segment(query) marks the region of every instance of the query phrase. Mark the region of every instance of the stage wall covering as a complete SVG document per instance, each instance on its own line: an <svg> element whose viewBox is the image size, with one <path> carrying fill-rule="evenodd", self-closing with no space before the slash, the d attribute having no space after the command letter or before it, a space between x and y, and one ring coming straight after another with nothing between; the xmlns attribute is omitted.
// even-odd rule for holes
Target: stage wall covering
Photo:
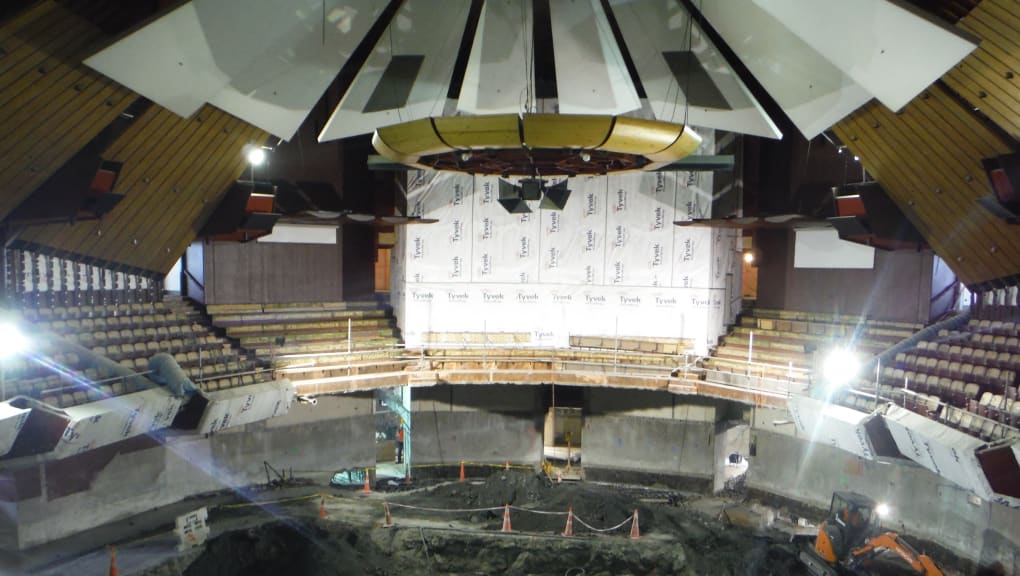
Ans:
<svg viewBox="0 0 1020 576"><path fill-rule="evenodd" d="M702 353L723 331L728 286L732 288L734 267L739 266L734 231L674 226L672 221L711 217L711 173L637 173L569 179L572 194L564 211L539 210L535 201L530 214L509 214L498 202L498 178L441 172L409 172L408 211L413 215L439 219L437 223L401 227L393 254L391 299L406 343L411 346L442 340L442 334L487 333L527 334L527 346L566 347L570 335L633 336L692 339Z"/></svg>

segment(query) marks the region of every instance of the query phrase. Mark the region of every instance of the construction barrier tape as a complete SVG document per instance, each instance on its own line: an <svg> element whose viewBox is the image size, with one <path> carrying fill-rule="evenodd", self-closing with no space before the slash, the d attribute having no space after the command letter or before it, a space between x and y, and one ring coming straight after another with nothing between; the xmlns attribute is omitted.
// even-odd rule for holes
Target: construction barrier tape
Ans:
<svg viewBox="0 0 1020 576"><path fill-rule="evenodd" d="M422 507L391 502L387 502L389 506L432 512L442 513L446 512L451 513L468 513L475 512L498 511L504 510L503 506L473 509L442 509Z"/></svg>

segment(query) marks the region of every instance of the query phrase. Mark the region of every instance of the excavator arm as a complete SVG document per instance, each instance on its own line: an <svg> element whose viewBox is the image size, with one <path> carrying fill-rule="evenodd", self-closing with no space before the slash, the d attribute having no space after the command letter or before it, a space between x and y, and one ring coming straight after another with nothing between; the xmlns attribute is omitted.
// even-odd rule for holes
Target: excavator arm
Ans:
<svg viewBox="0 0 1020 576"><path fill-rule="evenodd" d="M945 576L943 572L936 566L931 558L924 554L920 554L896 534L891 532L886 532L868 540L860 547L851 551L849 559L851 566L874 557L884 550L888 550L896 554L911 566L921 576Z"/></svg>

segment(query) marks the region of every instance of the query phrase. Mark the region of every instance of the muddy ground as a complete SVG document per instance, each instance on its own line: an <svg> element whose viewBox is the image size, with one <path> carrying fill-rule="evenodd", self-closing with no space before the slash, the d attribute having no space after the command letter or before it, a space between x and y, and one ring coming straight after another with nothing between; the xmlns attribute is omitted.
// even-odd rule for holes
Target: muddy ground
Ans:
<svg viewBox="0 0 1020 576"><path fill-rule="evenodd" d="M413 491L363 496L355 491L339 492L327 501L328 519L318 519L318 500L306 501L297 510L277 510L259 525L226 533L207 542L204 550L185 568L176 563L146 572L147 576L184 574L188 576L297 574L318 575L363 574L369 575L536 574L585 576L652 575L791 576L805 574L784 535L730 526L718 515L697 509L698 497L664 490L579 483L554 484L530 471L500 471L481 481L450 483ZM631 540L629 524L609 533L595 534L575 520L573 538L562 537L568 506L578 517L597 529L617 525L638 510L641 539ZM500 532L504 504L511 504L512 534ZM391 502L393 526L384 528L383 501ZM210 522L225 522L238 512L212 513ZM461 512L439 512L408 508L404 506L449 510L476 510ZM476 511L481 508L501 508L489 511Z"/></svg>

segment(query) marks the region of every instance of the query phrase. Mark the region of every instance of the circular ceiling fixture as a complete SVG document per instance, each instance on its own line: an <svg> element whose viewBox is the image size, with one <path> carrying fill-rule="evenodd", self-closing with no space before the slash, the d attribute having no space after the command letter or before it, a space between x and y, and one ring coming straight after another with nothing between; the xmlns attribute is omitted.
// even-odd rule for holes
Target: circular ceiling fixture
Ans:
<svg viewBox="0 0 1020 576"><path fill-rule="evenodd" d="M503 114L497 115L438 117L422 119L376 129L372 143L380 155L392 161L428 169L500 176L561 176L596 175L635 170L653 170L677 161L693 153L701 143L701 138L685 125L620 116L535 114Z"/></svg>

